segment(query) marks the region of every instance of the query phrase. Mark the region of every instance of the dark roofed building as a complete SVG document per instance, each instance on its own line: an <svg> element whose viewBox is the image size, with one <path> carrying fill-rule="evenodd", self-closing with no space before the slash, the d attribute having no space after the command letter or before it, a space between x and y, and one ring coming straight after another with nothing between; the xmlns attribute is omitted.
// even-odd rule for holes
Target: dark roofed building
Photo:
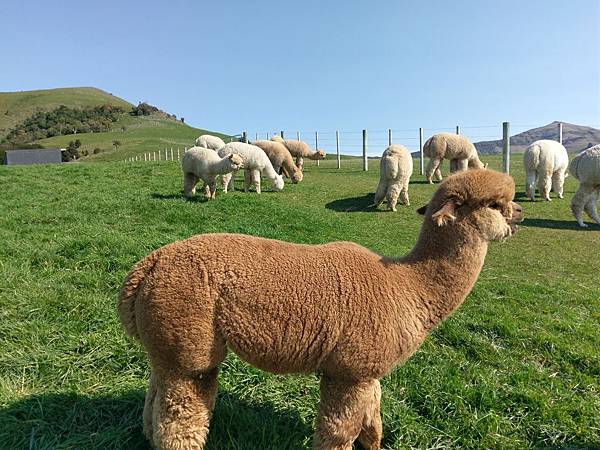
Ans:
<svg viewBox="0 0 600 450"><path fill-rule="evenodd" d="M4 164L9 165L17 165L40 164L49 164L60 163L62 162L61 151L59 148L50 148L46 149L23 149L5 150Z"/></svg>

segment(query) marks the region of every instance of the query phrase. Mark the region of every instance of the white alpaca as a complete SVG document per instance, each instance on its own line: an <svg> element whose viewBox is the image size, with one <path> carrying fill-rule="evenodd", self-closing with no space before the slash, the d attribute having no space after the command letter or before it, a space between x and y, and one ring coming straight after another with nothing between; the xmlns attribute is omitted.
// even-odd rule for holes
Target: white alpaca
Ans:
<svg viewBox="0 0 600 450"><path fill-rule="evenodd" d="M597 203L600 196L600 145L596 145L578 154L571 162L569 169L570 172L580 183L579 189L574 196L571 203L571 209L578 223L582 227L587 227L582 218L584 209L590 217L600 225L600 217L597 210Z"/></svg>
<svg viewBox="0 0 600 450"><path fill-rule="evenodd" d="M257 193L261 193L261 175L265 176L271 183L272 190L278 191L282 190L284 186L284 181L282 176L275 171L266 153L259 147L241 142L233 142L227 144L218 151L219 156L223 157L230 154L237 154L242 157L244 168L245 183L244 188L245 192L248 192L250 185L254 185ZM234 178L236 170L231 173L227 174L222 177L223 187L225 193L229 190L234 190Z"/></svg>
<svg viewBox="0 0 600 450"><path fill-rule="evenodd" d="M217 175L229 173L243 167L242 158L238 155L231 154L221 158L214 150L198 147L191 147L184 155L182 159L182 166L184 195L189 198L195 194L195 187L200 178L204 183L204 194L207 199L215 199L216 184L215 179Z"/></svg>
<svg viewBox="0 0 600 450"><path fill-rule="evenodd" d="M536 180L539 184L539 192L541 197L550 202L550 193L551 187L558 196L558 198L563 198L563 187L567 169L569 164L567 151L563 145L556 141L548 140L539 140L532 143L525 151L523 156L526 175L526 194L533 202L535 198L535 190Z"/></svg>
<svg viewBox="0 0 600 450"><path fill-rule="evenodd" d="M380 164L380 178L374 200L376 208L382 203L386 197L388 206L392 211L396 211L396 205L399 196L402 203L406 205L410 205L409 201L408 190L409 181L413 171L413 162L411 154L403 145L391 145L383 152Z"/></svg>
<svg viewBox="0 0 600 450"><path fill-rule="evenodd" d="M225 142L217 136L209 135L202 135L195 140L196 146L211 149L216 151L222 147L225 146Z"/></svg>

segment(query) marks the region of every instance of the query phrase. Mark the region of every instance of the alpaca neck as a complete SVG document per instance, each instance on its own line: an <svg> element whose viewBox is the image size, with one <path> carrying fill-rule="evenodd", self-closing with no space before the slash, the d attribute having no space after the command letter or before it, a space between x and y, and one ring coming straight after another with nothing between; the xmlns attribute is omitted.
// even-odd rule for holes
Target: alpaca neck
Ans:
<svg viewBox="0 0 600 450"><path fill-rule="evenodd" d="M461 229L461 225L438 227L427 219L423 226L417 243L410 253L398 261L409 266L421 285L426 287L420 294L416 305L426 330L430 329L438 324L452 313L462 303L473 287L481 271L487 251L487 242L468 230Z"/></svg>
<svg viewBox="0 0 600 450"><path fill-rule="evenodd" d="M261 174L271 181L273 181L277 179L277 174L274 169L267 157L267 159Z"/></svg>
<svg viewBox="0 0 600 450"><path fill-rule="evenodd" d="M309 152L305 157L311 160L318 160L319 158L319 153L317 152Z"/></svg>
<svg viewBox="0 0 600 450"><path fill-rule="evenodd" d="M216 174L225 174L231 172L232 170L229 158L225 157L220 160L221 161L215 162L212 166L212 172Z"/></svg>

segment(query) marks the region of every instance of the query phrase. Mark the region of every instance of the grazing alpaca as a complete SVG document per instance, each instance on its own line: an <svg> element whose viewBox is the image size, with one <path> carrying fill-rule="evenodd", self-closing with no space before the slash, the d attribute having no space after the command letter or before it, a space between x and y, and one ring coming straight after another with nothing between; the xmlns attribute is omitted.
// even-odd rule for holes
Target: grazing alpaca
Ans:
<svg viewBox="0 0 600 450"><path fill-rule="evenodd" d="M583 221L583 214L584 209L590 217L600 225L600 217L597 210L597 203L600 196L600 145L596 145L579 153L571 162L569 169L570 172L580 183L579 189L572 198L571 207L573 213L578 223L582 227L588 227Z"/></svg>
<svg viewBox="0 0 600 450"><path fill-rule="evenodd" d="M563 145L556 141L548 140L539 140L532 143L525 151L523 156L526 173L526 194L533 202L535 199L535 185L537 180L539 183L539 192L541 197L550 202L550 192L551 186L559 198L563 199L563 187L569 163L567 151Z"/></svg>
<svg viewBox="0 0 600 450"><path fill-rule="evenodd" d="M322 375L320 401L314 443L315 448L350 450L356 438L366 449L379 449L382 433L379 379L412 355L433 327L451 314L469 294L481 271L490 241L502 240L512 235L523 215L519 206L513 202L514 183L509 176L488 170L474 170L455 174L442 183L427 207L420 208L425 217L418 240L412 251L402 258L382 257L352 242L337 242L321 245L302 245L235 234L203 234L162 247L138 263L126 278L119 297L119 315L127 334L140 340L149 356L152 373L144 410L144 432L157 449L203 449L208 431L209 421L216 397L218 368L229 348L246 361L264 370L280 374L319 371ZM302 275L290 279L290 272Z"/></svg>
<svg viewBox="0 0 600 450"><path fill-rule="evenodd" d="M475 146L464 136L448 133L440 133L433 136L426 141L423 147L423 154L430 158L426 171L426 178L429 183L432 183L432 177L434 174L438 182L442 180L440 166L443 159L450 159L450 172L452 173L470 168L481 169L487 166L480 161Z"/></svg>
<svg viewBox="0 0 600 450"><path fill-rule="evenodd" d="M221 147L225 146L225 142L220 138L216 136L208 135L202 135L197 138L195 142L196 146L211 149L216 151L220 149Z"/></svg>
<svg viewBox="0 0 600 450"><path fill-rule="evenodd" d="M303 158L307 158L313 160L320 160L324 159L326 155L325 151L318 149L316 151L312 151L308 144L302 141L296 140L285 140L279 136L276 135L271 138L271 141L282 143L296 160L296 164L299 169L302 170L303 164Z"/></svg>
<svg viewBox="0 0 600 450"><path fill-rule="evenodd" d="M261 174L270 180L272 189L276 191L281 191L284 186L284 181L282 176L275 171L268 157L262 149L256 146L241 142L234 142L225 145L218 152L219 156L223 157L232 153L240 155L242 157L244 168L244 189L247 193L251 185L254 185L257 193L261 194ZM222 177L223 188L225 193L229 190L234 190L234 178L236 171L227 174Z"/></svg>
<svg viewBox="0 0 600 450"><path fill-rule="evenodd" d="M392 145L383 152L380 164L380 180L375 195L374 202L374 206L378 207L386 197L388 206L392 211L396 211L396 206L399 195L402 202L406 205L410 205L408 191L409 182L413 171L413 162L411 154L403 145Z"/></svg>
<svg viewBox="0 0 600 450"><path fill-rule="evenodd" d="M292 183L297 183L303 180L303 173L294 163L292 156L285 146L281 143L273 141L260 140L252 143L262 149L267 155L272 164L275 171L280 174L283 173L291 179Z"/></svg>
<svg viewBox="0 0 600 450"><path fill-rule="evenodd" d="M215 176L226 174L239 169L243 167L242 159L239 155L231 154L222 158L213 150L207 148L197 147L191 147L184 155L181 162L182 166L184 195L189 198L193 197L195 193L195 187L200 178L204 183L204 194L206 198L211 199L215 198L216 187Z"/></svg>

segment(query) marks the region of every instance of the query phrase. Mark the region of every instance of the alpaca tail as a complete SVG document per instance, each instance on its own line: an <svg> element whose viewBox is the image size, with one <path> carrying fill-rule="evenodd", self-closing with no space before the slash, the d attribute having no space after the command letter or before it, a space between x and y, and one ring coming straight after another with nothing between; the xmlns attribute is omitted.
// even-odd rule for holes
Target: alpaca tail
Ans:
<svg viewBox="0 0 600 450"><path fill-rule="evenodd" d="M534 145L530 151L526 151L524 155L524 164L526 169L531 170L536 170L540 163L540 149L539 145Z"/></svg>
<svg viewBox="0 0 600 450"><path fill-rule="evenodd" d="M135 265L133 269L128 274L120 290L118 301L118 310L122 325L127 335L132 338L139 339L139 334L136 322L135 313L135 303L138 296L139 289L145 278L155 265L158 259L158 252L153 252L147 257Z"/></svg>
<svg viewBox="0 0 600 450"><path fill-rule="evenodd" d="M424 143L423 148L423 155L427 157L431 157L431 155L430 148L432 143L433 137L431 137Z"/></svg>

